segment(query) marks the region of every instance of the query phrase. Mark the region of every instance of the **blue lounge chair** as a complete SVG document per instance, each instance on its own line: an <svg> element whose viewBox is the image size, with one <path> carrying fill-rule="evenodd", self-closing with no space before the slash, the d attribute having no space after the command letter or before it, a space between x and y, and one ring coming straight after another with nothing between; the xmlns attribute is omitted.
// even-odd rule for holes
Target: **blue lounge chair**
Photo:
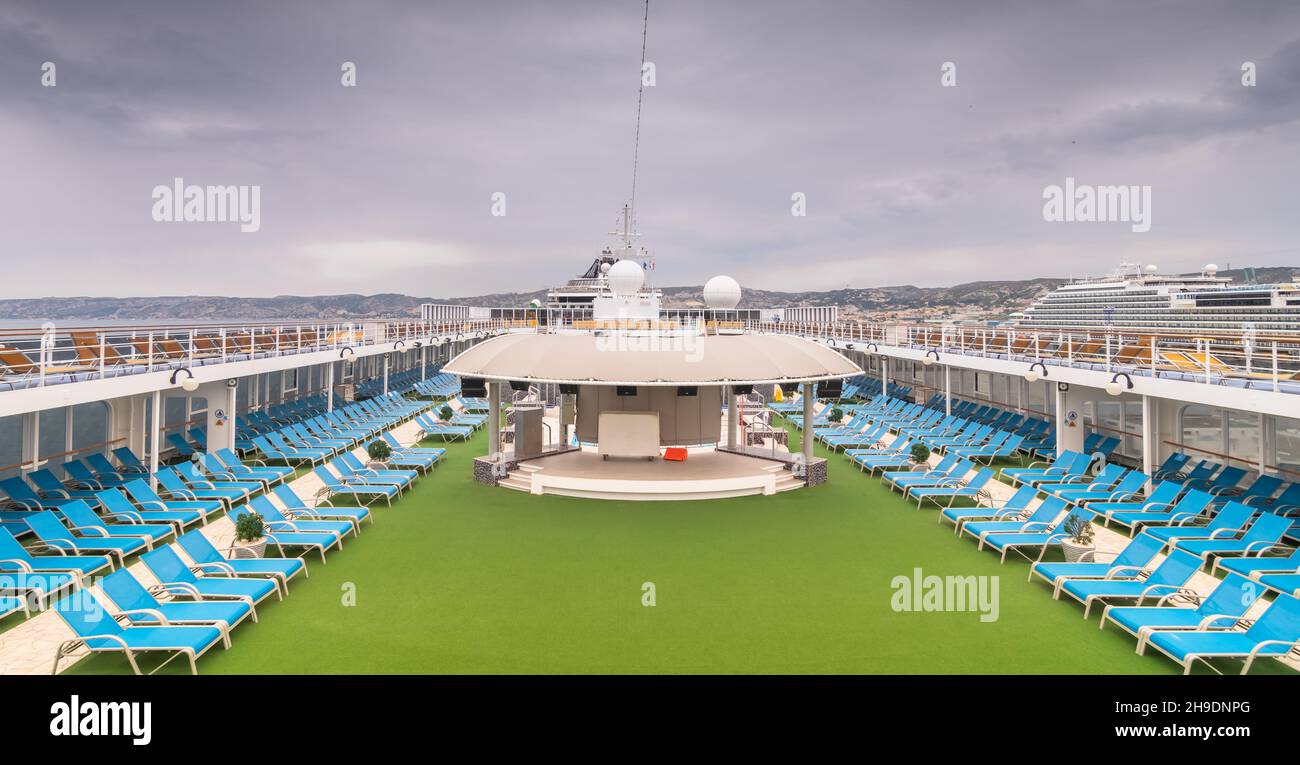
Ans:
<svg viewBox="0 0 1300 765"><path fill-rule="evenodd" d="M227 649L230 645L229 632L251 614L256 622L256 614L248 604L242 601L226 599L222 600L160 601L152 594L126 569L120 569L101 580L100 587L120 610L118 617L125 617L134 625L203 625L215 627L221 631L223 643Z"/></svg>
<svg viewBox="0 0 1300 765"><path fill-rule="evenodd" d="M201 520L206 524L212 514L220 512L224 506L219 500L187 500L165 499L152 488L149 483L141 479L135 479L120 487L140 509L148 513L143 516L147 519L166 519L181 523L183 527Z"/></svg>
<svg viewBox="0 0 1300 765"><path fill-rule="evenodd" d="M242 475L256 476L267 479L273 485L281 483L294 475L295 471L292 467L280 466L271 466L262 461L249 458L241 458L232 450L228 448L223 448L215 451L215 455L229 472L237 476Z"/></svg>
<svg viewBox="0 0 1300 765"><path fill-rule="evenodd" d="M178 596L208 599L230 599L246 603L254 612L252 616L256 622L255 606L273 594L283 597L274 581L269 577L262 579L240 578L224 574L216 576L196 575L170 546L160 548L141 554L141 560L159 582L166 593Z"/></svg>
<svg viewBox="0 0 1300 765"><path fill-rule="evenodd" d="M113 486L122 486L128 479L114 471L110 474L96 473L80 460L73 459L63 463L61 467L67 477L79 486L94 489L100 489Z"/></svg>
<svg viewBox="0 0 1300 765"><path fill-rule="evenodd" d="M132 523L169 526L174 533L179 533L188 525L199 521L201 517L196 511L163 510L141 509L136 507L120 489L112 488L97 493L97 497L104 508L106 518Z"/></svg>
<svg viewBox="0 0 1300 765"><path fill-rule="evenodd" d="M277 522L263 518L265 525L265 535L269 543L280 549L282 554L285 547L299 548L317 552L320 556L322 563L326 563L326 552L339 545L339 537L336 533L299 531L293 522ZM237 521L240 516L254 511L245 505L237 508L230 513L231 521Z"/></svg>
<svg viewBox="0 0 1300 765"><path fill-rule="evenodd" d="M1257 557L1223 558L1216 561L1215 568L1257 579L1259 575L1266 573L1288 573L1300 571L1300 549L1292 551L1287 557Z"/></svg>
<svg viewBox="0 0 1300 765"><path fill-rule="evenodd" d="M235 501L242 500L245 496L244 491L228 488L219 489L210 485L199 486L188 483L177 473L171 467L160 469L155 476L158 482L168 494L179 499L192 502L203 500L218 500L227 511L232 509Z"/></svg>
<svg viewBox="0 0 1300 765"><path fill-rule="evenodd" d="M60 518L51 511L43 511L26 519L27 523L41 543L47 547L78 555L84 554L95 555L103 554L117 556L118 563L124 563L127 556L146 550L148 544L147 539L140 537L126 538L90 537L78 535L68 528Z"/></svg>
<svg viewBox="0 0 1300 765"><path fill-rule="evenodd" d="M1219 630L1203 631L1162 631L1152 634L1148 644L1184 666L1184 674L1188 674L1197 660L1209 665L1209 660L1215 658L1228 658L1245 659L1241 672L1246 675L1258 657L1283 657L1300 644L1300 601L1289 595L1278 595L1265 612L1244 632Z"/></svg>
<svg viewBox="0 0 1300 765"><path fill-rule="evenodd" d="M277 525L290 524L295 531L331 534L336 535L338 544L341 549L343 539L349 535L357 532L357 525L351 521L324 520L299 517L288 517L265 496L258 496L249 502L248 508L262 516L265 522Z"/></svg>
<svg viewBox="0 0 1300 765"><path fill-rule="evenodd" d="M1036 561L1041 561L1047 550L1054 546L1060 546L1069 536L1066 530L1075 518L1090 522L1092 514L1084 508L1076 506L1054 526L1044 529L1027 529L1015 532L986 534L981 541L981 546L991 547L999 552L1003 564L1009 551L1020 552L1022 548L1039 548L1039 555Z"/></svg>
<svg viewBox="0 0 1300 765"><path fill-rule="evenodd" d="M1089 508L1108 525L1112 514L1122 512L1147 512L1171 508L1185 488L1181 484L1171 481L1163 481L1155 485L1151 493L1144 498L1138 497L1128 500L1095 501L1089 503Z"/></svg>
<svg viewBox="0 0 1300 765"><path fill-rule="evenodd" d="M436 462L441 460L446 454L446 449L435 447L424 447L406 446L402 445L391 431L386 431L380 435L392 448L396 452L407 454L427 456L435 458Z"/></svg>
<svg viewBox="0 0 1300 765"><path fill-rule="evenodd" d="M1030 566L1029 580L1038 575L1053 586L1053 599L1059 598L1060 590L1067 580L1090 579L1134 578L1148 566L1163 548L1163 543L1147 535L1140 534L1135 537L1109 562L1097 562L1096 557L1105 553L1094 552L1088 559L1074 562L1037 562Z"/></svg>
<svg viewBox="0 0 1300 765"><path fill-rule="evenodd" d="M989 534L1044 530L1050 527L1054 522L1067 508L1066 502L1057 497L1048 497L1031 511L1024 512L1015 517L980 521L969 521L962 525L961 531L979 542L979 549L982 549L985 539Z"/></svg>
<svg viewBox="0 0 1300 765"><path fill-rule="evenodd" d="M95 496L95 490L90 488L70 488L62 484L49 469L43 468L28 473L27 477L40 496L57 499L81 499L93 508L99 508L99 503Z"/></svg>
<svg viewBox="0 0 1300 765"><path fill-rule="evenodd" d="M1028 514L1030 505L1037 496L1037 491L1031 487L1021 486L1012 497L1001 501L989 499L974 507L952 507L944 509L938 516L940 522L947 520L954 524L954 533L959 533L963 524L978 520L1007 520Z"/></svg>
<svg viewBox="0 0 1300 765"><path fill-rule="evenodd" d="M415 470L388 468L390 469L372 468L365 464L350 451L339 455L334 462L341 462L357 474L364 476L373 482L384 482L391 481L405 489L409 489L413 484L414 480L421 474Z"/></svg>
<svg viewBox="0 0 1300 765"><path fill-rule="evenodd" d="M267 558L228 558L222 555L207 537L197 530L178 537L177 543L202 572L217 572L229 575L271 579L282 593L287 593L289 581L299 573L310 578L304 561L297 557Z"/></svg>
<svg viewBox="0 0 1300 765"><path fill-rule="evenodd" d="M1108 620L1138 638L1137 651L1141 655L1152 633L1159 630L1203 630L1211 628L1225 629L1234 626L1264 592L1258 584L1233 573L1217 585L1211 594L1191 608L1169 606L1172 601L1187 598L1177 593L1159 596L1155 605L1141 606L1106 605L1099 623L1099 628L1104 628Z"/></svg>
<svg viewBox="0 0 1300 765"><path fill-rule="evenodd" d="M1146 527L1192 520L1197 518L1212 505L1213 497L1207 493L1196 489L1185 492L1174 504L1163 509L1150 506L1156 503L1148 503L1149 509L1113 512L1109 517L1111 521L1130 528L1132 534Z"/></svg>
<svg viewBox="0 0 1300 765"><path fill-rule="evenodd" d="M80 584L84 584L86 577L97 573L105 568L114 569L113 559L106 555L90 555L86 556L62 554L61 549L44 545L36 546L36 551L46 549L61 553L57 555L34 555L26 548L6 529L0 529L0 571L12 573L64 573L70 575Z"/></svg>
<svg viewBox="0 0 1300 765"><path fill-rule="evenodd" d="M1195 593L1184 589L1187 583L1200 567L1200 559L1184 551L1174 550L1155 568L1145 580L1134 577L1123 579L1067 579L1059 590L1084 604L1084 618L1088 617L1094 603L1108 601L1112 599L1136 600L1138 605L1143 605L1146 598L1154 600L1179 592L1195 595Z"/></svg>
<svg viewBox="0 0 1300 765"><path fill-rule="evenodd" d="M178 456L187 459L195 454L195 449L178 433L171 433L166 436L165 440L176 452Z"/></svg>
<svg viewBox="0 0 1300 765"><path fill-rule="evenodd" d="M59 645L51 674L56 674L63 658L79 650L83 644L90 652L119 652L124 654L134 674L142 674L135 654L150 652L163 652L188 658L192 675L198 673L196 660L224 638L218 628L207 626L122 626L89 590L81 590L56 602L54 609L77 637ZM167 659L155 672L172 659Z"/></svg>
<svg viewBox="0 0 1300 765"><path fill-rule="evenodd" d="M910 496L917 500L918 511L925 502L932 502L938 506L949 508L959 499L979 501L992 499L985 487L993 477L993 469L986 467L980 469L972 478L951 478L936 486L909 488Z"/></svg>
<svg viewBox="0 0 1300 765"><path fill-rule="evenodd" d="M1149 524L1144 527L1144 531L1165 542L1169 547L1177 546L1180 541L1195 539L1216 539L1244 532L1255 512L1251 507L1231 502L1212 516L1205 525L1197 525L1198 517L1183 518L1166 525L1158 526Z"/></svg>
<svg viewBox="0 0 1300 765"><path fill-rule="evenodd" d="M227 479L223 477L212 477L204 474L197 463L191 461L184 461L172 467L190 486L199 488L242 492L242 496L237 497L234 501L246 499L256 493L262 491L264 484L259 481L238 481Z"/></svg>
<svg viewBox="0 0 1300 765"><path fill-rule="evenodd" d="M75 501L71 498L43 497L37 493L19 476L0 480L0 490L7 495L8 499L0 501L12 509L20 509L24 511L34 512L45 509L54 509Z"/></svg>
<svg viewBox="0 0 1300 765"><path fill-rule="evenodd" d="M390 508L393 499L398 496L399 491L396 487L389 485L377 485L354 479L341 479L332 474L325 466L317 466L313 471L322 482L330 497L339 494L351 494L358 498L369 497L371 502L362 502L365 506L381 498L385 499Z"/></svg>
<svg viewBox="0 0 1300 765"><path fill-rule="evenodd" d="M143 539L150 550L158 542L175 533L175 528L169 524L148 524L139 519L138 514L120 516L110 513L101 516L92 511L88 506L79 500L64 506L58 511L76 533L86 535L92 538L99 537L129 539ZM115 522L111 525L105 522L105 518Z"/></svg>
<svg viewBox="0 0 1300 765"><path fill-rule="evenodd" d="M310 518L342 519L352 522L358 532L361 521L368 520L373 524L374 515L369 508L362 506L336 506L329 504L327 499L313 507L300 498L289 485L276 486L273 492L284 507L286 513L292 518L301 517Z"/></svg>
<svg viewBox="0 0 1300 765"><path fill-rule="evenodd" d="M1176 547L1192 553L1204 559L1212 555L1221 560L1225 556L1250 556L1276 549L1284 549L1281 544L1282 537L1291 526L1291 519L1269 513L1264 513L1252 522L1247 530L1236 537L1238 532L1228 531L1214 534L1207 538L1195 539L1181 539L1175 543Z"/></svg>

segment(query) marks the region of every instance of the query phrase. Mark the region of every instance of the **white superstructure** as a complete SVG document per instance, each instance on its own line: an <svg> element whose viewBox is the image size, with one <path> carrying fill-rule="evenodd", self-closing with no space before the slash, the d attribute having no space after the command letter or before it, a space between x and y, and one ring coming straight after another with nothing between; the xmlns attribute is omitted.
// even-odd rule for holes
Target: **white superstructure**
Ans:
<svg viewBox="0 0 1300 765"><path fill-rule="evenodd" d="M1199 275L1157 276L1153 269L1124 265L1114 275L1068 283L1040 298L1011 320L1017 326L1039 329L1113 329L1122 331L1221 334L1300 335L1300 283L1254 284L1234 284L1230 279L1218 276L1217 266L1207 266Z"/></svg>

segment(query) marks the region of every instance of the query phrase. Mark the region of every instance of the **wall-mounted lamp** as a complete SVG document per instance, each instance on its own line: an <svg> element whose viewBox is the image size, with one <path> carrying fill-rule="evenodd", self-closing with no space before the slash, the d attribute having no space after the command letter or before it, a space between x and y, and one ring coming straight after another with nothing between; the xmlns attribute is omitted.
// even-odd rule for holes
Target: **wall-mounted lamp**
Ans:
<svg viewBox="0 0 1300 765"><path fill-rule="evenodd" d="M927 350L926 354L922 361L924 365L929 366L941 359L937 350L931 349Z"/></svg>
<svg viewBox="0 0 1300 765"><path fill-rule="evenodd" d="M402 340L399 340L394 343L393 350L396 351L400 347L404 347L406 343Z"/></svg>
<svg viewBox="0 0 1300 765"><path fill-rule="evenodd" d="M866 348L870 349L874 353L879 353L879 349L876 343L872 342L867 344Z"/></svg>
<svg viewBox="0 0 1300 765"><path fill-rule="evenodd" d="M170 384L177 385L177 376L183 372L188 376L180 382L180 387L187 392L192 392L198 389L200 383L194 377L192 371L188 368L183 367L173 371L170 380Z"/></svg>
<svg viewBox="0 0 1300 765"><path fill-rule="evenodd" d="M355 350L350 346L346 346L341 349L339 353L339 357L341 360L345 358L349 355L355 356Z"/></svg>
<svg viewBox="0 0 1300 765"><path fill-rule="evenodd" d="M1105 385L1105 389L1108 394L1114 396L1119 396L1126 390L1133 390L1134 384L1129 374L1121 372L1116 372L1111 381ZM1120 376L1124 378L1125 381L1122 385L1119 381Z"/></svg>
<svg viewBox="0 0 1300 765"><path fill-rule="evenodd" d="M1048 377L1048 370L1042 361L1036 361L1031 364L1029 368L1024 374L1024 378L1029 382L1034 382L1042 378ZM1041 369L1041 373L1037 370Z"/></svg>

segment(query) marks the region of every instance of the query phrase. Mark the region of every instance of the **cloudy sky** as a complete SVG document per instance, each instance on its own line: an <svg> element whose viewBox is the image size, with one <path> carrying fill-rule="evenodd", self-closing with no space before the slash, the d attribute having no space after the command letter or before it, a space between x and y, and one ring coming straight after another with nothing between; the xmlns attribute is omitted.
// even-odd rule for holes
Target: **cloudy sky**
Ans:
<svg viewBox="0 0 1300 765"><path fill-rule="evenodd" d="M0 5L0 268L0 296L204 294L260 295L393 292L440 296L537 289L577 274L604 243L630 190L643 9L641 0L543 2L10 2ZM1219 265L1300 265L1295 189L1300 171L1300 4L1288 0L1241 2L711 2L651 0L647 54L658 80L645 91L637 213L661 285L698 284L717 272L769 290L900 284L945 285L977 279L1080 275L1108 271L1123 260L1158 263L1165 272ZM1152 228L1139 234L1123 223L1052 223L1042 220L1043 188L1070 175L1083 184L1152 186ZM236 223L155 223L151 191L179 176L188 183L261 186L261 230L243 234ZM339 83L345 60L357 65L357 88ZM941 65L956 64L957 87L940 86ZM807 216L791 216L792 193L806 194ZM1257 87L1240 84L1245 61L1256 63ZM56 64L56 87L41 87L42 64ZM506 194L506 216L490 214L494 192Z"/></svg>

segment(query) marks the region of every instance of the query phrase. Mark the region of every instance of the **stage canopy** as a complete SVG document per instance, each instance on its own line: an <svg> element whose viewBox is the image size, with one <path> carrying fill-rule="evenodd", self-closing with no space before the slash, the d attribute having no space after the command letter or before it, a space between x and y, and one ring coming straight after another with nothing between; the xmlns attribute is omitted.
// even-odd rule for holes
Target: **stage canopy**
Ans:
<svg viewBox="0 0 1300 765"><path fill-rule="evenodd" d="M547 334L507 334L482 342L451 360L442 371L464 377L539 382L649 386L792 383L851 377L863 373L857 365L825 345L789 335L755 334L710 336Z"/></svg>

